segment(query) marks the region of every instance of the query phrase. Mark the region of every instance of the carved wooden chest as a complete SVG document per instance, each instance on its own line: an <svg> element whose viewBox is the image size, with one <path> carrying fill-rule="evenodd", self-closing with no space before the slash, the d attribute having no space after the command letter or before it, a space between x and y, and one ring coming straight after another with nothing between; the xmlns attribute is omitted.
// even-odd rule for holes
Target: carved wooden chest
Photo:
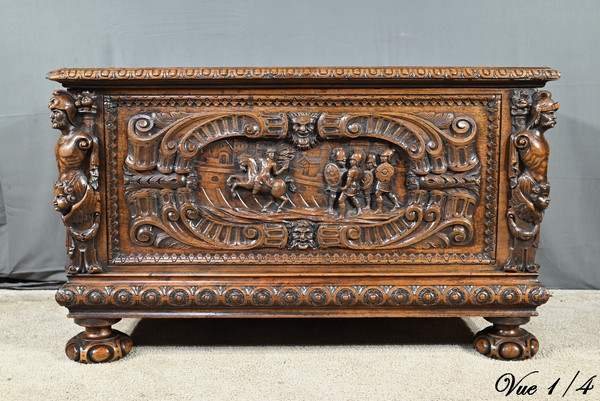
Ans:
<svg viewBox="0 0 600 401"><path fill-rule="evenodd" d="M548 145L543 134L554 125L558 105L549 92L537 89L561 74L548 68L481 68L428 67L336 68L234 68L60 69L47 76L67 89L55 91L50 103L52 126L62 133L55 149L59 173L53 202L66 224L69 278L55 297L86 330L66 343L67 356L82 363L118 360L131 350L131 338L110 326L124 317L333 317L482 316L494 324L476 335L474 348L490 357L508 360L530 358L539 348L535 337L521 328L550 295L538 280L538 266L534 261L542 218L550 200L547 178Z"/></svg>

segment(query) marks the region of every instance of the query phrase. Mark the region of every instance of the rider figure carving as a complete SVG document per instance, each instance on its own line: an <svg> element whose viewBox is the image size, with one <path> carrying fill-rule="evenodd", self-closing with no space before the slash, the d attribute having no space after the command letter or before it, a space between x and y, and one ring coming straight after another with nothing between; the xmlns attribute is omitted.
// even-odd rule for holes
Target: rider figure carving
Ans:
<svg viewBox="0 0 600 401"><path fill-rule="evenodd" d="M264 184L270 188L272 188L275 177L279 175L289 168L289 160L285 161L280 169L277 169L276 154L275 148L271 147L268 147L265 152L266 158L259 158L259 172L255 178L252 193L255 195L259 193L262 184Z"/></svg>

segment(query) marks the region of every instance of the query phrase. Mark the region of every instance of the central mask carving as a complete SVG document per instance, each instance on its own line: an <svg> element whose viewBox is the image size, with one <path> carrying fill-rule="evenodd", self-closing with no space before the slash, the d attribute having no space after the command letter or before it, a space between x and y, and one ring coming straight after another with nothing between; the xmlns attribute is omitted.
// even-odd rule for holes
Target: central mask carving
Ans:
<svg viewBox="0 0 600 401"><path fill-rule="evenodd" d="M316 146L317 142L317 134L315 128L319 113L298 112L296 113L289 113L288 116L291 121L289 136L293 142L295 147L301 150L307 150Z"/></svg>
<svg viewBox="0 0 600 401"><path fill-rule="evenodd" d="M289 249L296 249L301 250L314 249L318 248L316 241L316 233L317 229L316 225L306 220L301 220L287 224L290 235L288 246Z"/></svg>

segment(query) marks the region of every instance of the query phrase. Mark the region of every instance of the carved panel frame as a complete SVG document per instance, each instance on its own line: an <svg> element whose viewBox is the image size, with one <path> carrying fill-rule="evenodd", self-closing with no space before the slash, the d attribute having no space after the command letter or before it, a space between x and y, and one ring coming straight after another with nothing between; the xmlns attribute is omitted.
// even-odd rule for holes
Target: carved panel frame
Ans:
<svg viewBox="0 0 600 401"><path fill-rule="evenodd" d="M106 126L107 156L107 184L110 201L108 205L108 236L109 264L122 265L143 263L154 264L170 264L174 263L249 264L265 263L274 264L337 264L368 263L421 264L425 263L448 264L495 264L497 212L499 146L501 113L500 109L501 93L468 95L405 95L369 97L351 96L255 96L250 99L243 96L164 96L110 95L104 97ZM134 107L177 107L210 108L214 109L251 106L288 107L301 111L306 108L349 107L390 107L432 106L459 107L472 106L483 107L487 114L487 127L478 127L486 132L486 154L482 156L486 171L481 173L486 181L481 183L483 195L480 200L484 205L484 251L476 254L454 253L441 251L434 253L404 253L392 250L384 250L369 253L359 252L339 252L335 250L318 254L285 252L247 254L236 252L170 253L132 253L121 250L119 235L119 217L118 203L114 200L119 199L119 181L122 156L118 153L119 110Z"/></svg>

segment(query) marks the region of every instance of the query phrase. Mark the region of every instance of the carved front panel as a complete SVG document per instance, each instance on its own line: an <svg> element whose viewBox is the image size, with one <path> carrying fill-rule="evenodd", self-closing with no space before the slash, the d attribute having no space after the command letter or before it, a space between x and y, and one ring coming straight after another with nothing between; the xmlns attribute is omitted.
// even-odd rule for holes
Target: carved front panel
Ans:
<svg viewBox="0 0 600 401"><path fill-rule="evenodd" d="M112 263L250 264L455 263L478 264L495 263L496 206L499 151L500 94L468 95L343 96L215 97L189 96L160 97L106 96L109 252Z"/></svg>

